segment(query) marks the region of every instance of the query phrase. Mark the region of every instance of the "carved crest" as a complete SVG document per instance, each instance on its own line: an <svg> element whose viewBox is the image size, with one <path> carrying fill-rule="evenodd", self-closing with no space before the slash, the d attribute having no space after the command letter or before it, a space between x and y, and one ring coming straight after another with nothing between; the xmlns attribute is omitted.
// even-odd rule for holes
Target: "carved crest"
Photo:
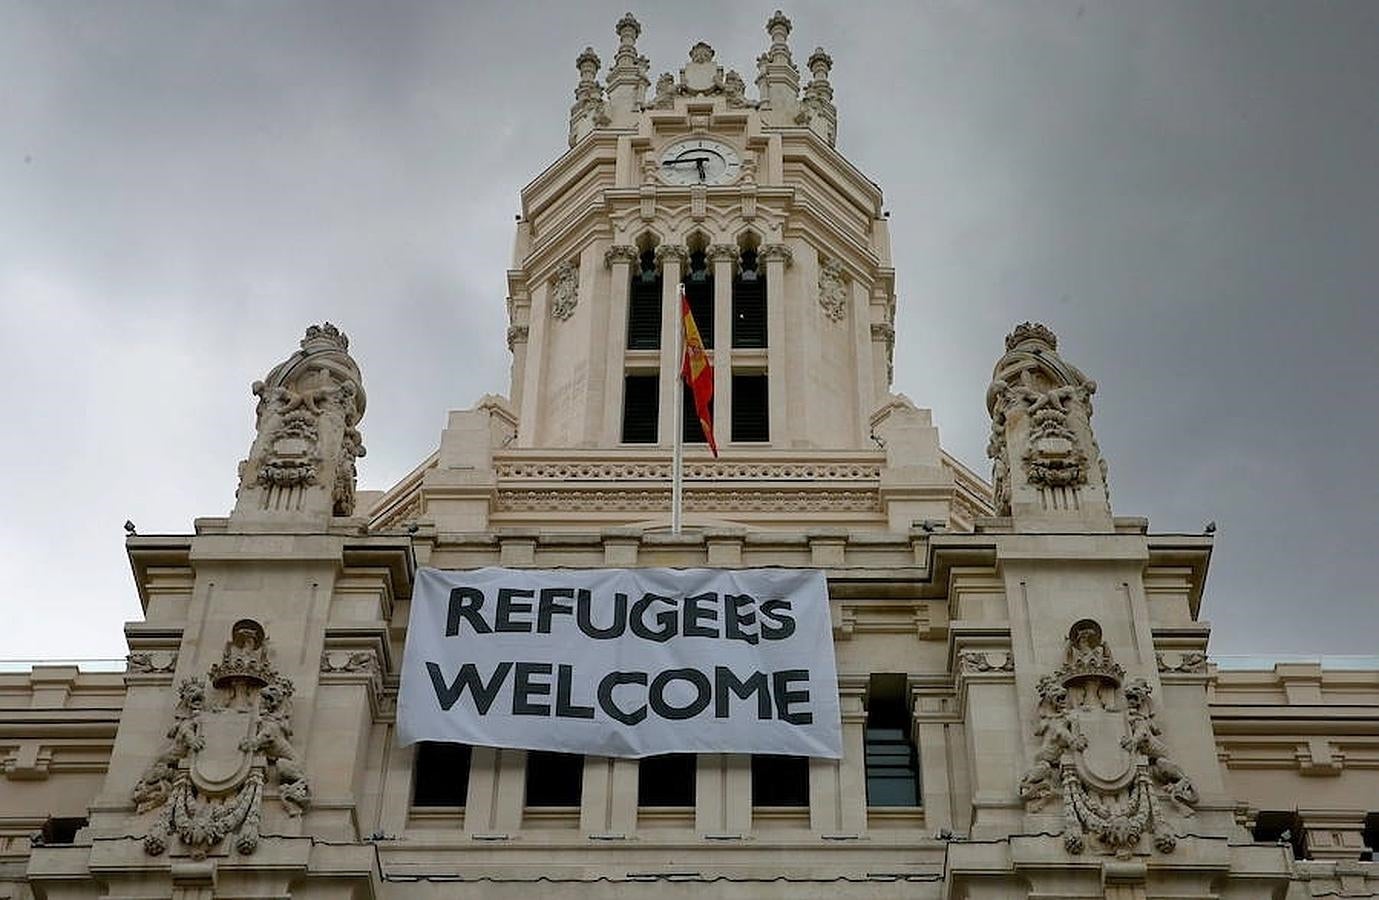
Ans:
<svg viewBox="0 0 1379 900"><path fill-rule="evenodd" d="M846 313L846 301L847 287L842 263L836 259L826 258L821 263L818 284L818 302L828 319L835 322L840 321Z"/></svg>
<svg viewBox="0 0 1379 900"><path fill-rule="evenodd" d="M574 263L566 262L558 266L551 282L551 290L550 313L553 318L563 321L568 320L573 314L578 302L579 269Z"/></svg>
<svg viewBox="0 0 1379 900"><path fill-rule="evenodd" d="M269 660L264 631L256 621L242 620L235 624L220 661L209 667L210 690L202 676L183 679L167 746L151 764L131 792L137 815L162 808L144 840L145 851L155 856L166 851L171 836L176 834L194 858L201 858L233 834L235 850L243 854L253 853L258 844L263 794L271 774L276 776L279 799L290 816L300 815L310 802L309 784L291 741L290 713L291 681L278 674Z"/></svg>
<svg viewBox="0 0 1379 900"><path fill-rule="evenodd" d="M1096 621L1084 618L1070 628L1063 664L1039 681L1039 723L1034 730L1041 744L1020 783L1020 795L1030 809L1038 809L1054 798L1064 802L1064 846L1070 853L1082 853L1089 833L1107 850L1122 856L1131 852L1147 833L1161 852L1173 851L1177 839L1163 816L1161 793L1187 816L1197 801L1197 793L1186 773L1171 759L1152 709L1150 684L1138 677L1125 681L1125 672L1103 641L1101 627Z"/></svg>

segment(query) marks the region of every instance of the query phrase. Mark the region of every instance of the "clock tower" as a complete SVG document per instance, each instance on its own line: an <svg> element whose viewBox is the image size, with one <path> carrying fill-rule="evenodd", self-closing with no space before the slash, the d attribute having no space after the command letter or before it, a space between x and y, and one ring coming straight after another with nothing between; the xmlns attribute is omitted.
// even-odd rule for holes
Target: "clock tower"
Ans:
<svg viewBox="0 0 1379 900"><path fill-rule="evenodd" d="M903 532L922 519L967 527L988 505L986 485L940 451L929 413L890 391L894 339L895 279L881 190L835 149L837 118L830 78L833 61L821 47L809 54L805 83L789 43L791 21L778 11L766 24L768 42L756 65L754 97L740 71L722 64L708 43L694 43L681 67L650 79L650 62L636 48L642 25L629 13L616 24L618 46L606 71L592 47L579 53L567 151L523 189L513 259L507 274L508 344L512 353L511 394L454 414L433 468L386 499L385 511L423 506L429 519L469 530L541 520L551 511L575 511L602 525L657 527L669 513L669 453L678 427L687 443L686 524L798 527L802 515L818 524ZM680 390L677 291L682 282L714 369L714 432L722 457L711 459L690 402L677 423L673 391Z"/></svg>

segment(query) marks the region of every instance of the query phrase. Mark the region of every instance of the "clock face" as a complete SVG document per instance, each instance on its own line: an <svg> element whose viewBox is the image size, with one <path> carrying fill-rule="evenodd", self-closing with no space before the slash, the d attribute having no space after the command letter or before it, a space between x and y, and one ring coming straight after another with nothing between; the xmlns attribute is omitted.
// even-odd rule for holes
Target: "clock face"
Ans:
<svg viewBox="0 0 1379 900"><path fill-rule="evenodd" d="M741 169L741 160L737 151L727 144L709 138L692 138L676 142L665 149L661 158L661 174L666 183L678 185L709 184L722 184L736 178Z"/></svg>

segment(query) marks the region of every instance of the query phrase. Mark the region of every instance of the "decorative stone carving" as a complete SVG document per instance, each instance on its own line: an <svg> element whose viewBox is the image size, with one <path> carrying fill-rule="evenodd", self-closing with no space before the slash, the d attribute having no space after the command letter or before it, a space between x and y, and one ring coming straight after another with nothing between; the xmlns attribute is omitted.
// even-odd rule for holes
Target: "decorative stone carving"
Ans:
<svg viewBox="0 0 1379 900"><path fill-rule="evenodd" d="M1008 672L1014 672L1014 662L1013 655L1008 651L961 650L958 655L959 670L965 673Z"/></svg>
<svg viewBox="0 0 1379 900"><path fill-rule="evenodd" d="M551 279L550 292L550 313L553 318L562 321L568 320L573 314L578 303L579 269L575 263L567 261L559 265Z"/></svg>
<svg viewBox="0 0 1379 900"><path fill-rule="evenodd" d="M377 655L372 651L337 651L324 651L321 660L321 673L338 672L374 673L379 669Z"/></svg>
<svg viewBox="0 0 1379 900"><path fill-rule="evenodd" d="M714 62L715 50L705 42L699 41L689 51L690 62L681 69L679 89L681 93L692 95L719 94L724 92L724 69Z"/></svg>
<svg viewBox="0 0 1379 900"><path fill-rule="evenodd" d="M788 267L793 261L793 253L788 245L781 243L763 244L758 251L758 260L763 263L781 259Z"/></svg>
<svg viewBox="0 0 1379 900"><path fill-rule="evenodd" d="M515 351L515 345L519 343L527 343L529 336L529 326L515 324L508 327L506 335L508 349L512 352Z"/></svg>
<svg viewBox="0 0 1379 900"><path fill-rule="evenodd" d="M614 108L630 111L643 103L649 82L646 75L650 62L636 50L636 41L641 33L641 25L629 11L614 26L619 39L619 45L607 78L609 104Z"/></svg>
<svg viewBox="0 0 1379 900"><path fill-rule="evenodd" d="M729 70L724 77L724 93L727 104L730 108L744 108L751 105L745 96L745 83L741 75L735 70Z"/></svg>
<svg viewBox="0 0 1379 900"><path fill-rule="evenodd" d="M740 256L740 249L736 244L726 243L716 243L708 246L705 252L708 259L712 262L716 262L722 260L726 260L730 262L735 262Z"/></svg>
<svg viewBox="0 0 1379 900"><path fill-rule="evenodd" d="M1025 509L1080 511L1082 507L1079 490L1090 485L1101 488L1105 497L1105 466L1090 426L1096 384L1056 353L1057 340L1046 326L1023 322L1006 339L1007 352L998 363L986 397L993 427L986 452L993 461L993 483L998 515L1011 515L1015 481L1042 493L1027 495ZM1104 506L1104 520L1109 527L1109 502ZM1012 441L1017 448L1012 458Z"/></svg>
<svg viewBox="0 0 1379 900"><path fill-rule="evenodd" d="M673 108L675 99L679 92L679 88L674 75L666 71L658 77L655 94L651 106L656 109L666 109Z"/></svg>
<svg viewBox="0 0 1379 900"><path fill-rule="evenodd" d="M169 673L175 670L178 654L174 651L151 651L147 652L132 652L127 657L126 672L133 674L146 674Z"/></svg>
<svg viewBox="0 0 1379 900"><path fill-rule="evenodd" d="M1120 856L1129 856L1147 833L1160 853L1172 852L1178 840L1164 817L1161 793L1184 815L1191 815L1199 796L1187 775L1171 758L1152 706L1150 685L1140 677L1125 681L1125 672L1102 640L1102 630L1097 622L1086 618L1072 625L1066 645L1064 664L1040 679L1037 735L1041 744L1019 786L1020 795L1031 811L1059 798L1064 804L1063 846L1071 853L1082 853L1089 833L1103 848Z"/></svg>
<svg viewBox="0 0 1379 900"><path fill-rule="evenodd" d="M327 323L308 328L298 351L250 388L258 400L256 411L257 436L248 458L242 462L235 514L271 515L304 512L341 516L353 515L357 459L366 453L357 425L366 407L359 369L348 353L348 338L336 326Z"/></svg>
<svg viewBox="0 0 1379 900"><path fill-rule="evenodd" d="M807 61L813 79L806 85L795 123L808 126L832 145L836 138L837 111L832 101L834 96L829 77L833 63L832 58L821 48L816 48Z"/></svg>
<svg viewBox="0 0 1379 900"><path fill-rule="evenodd" d="M1160 672L1169 673L1204 673L1207 668L1207 657L1205 653L1193 650L1177 652L1159 652L1155 654L1158 668Z"/></svg>
<svg viewBox="0 0 1379 900"><path fill-rule="evenodd" d="M661 244L655 248L655 257L657 262L663 265L672 260L678 263L682 269L689 259L689 253L686 248L672 244Z"/></svg>
<svg viewBox="0 0 1379 900"><path fill-rule="evenodd" d="M892 384L894 376L894 358L895 336L894 326L885 322L877 322L870 325L872 341L884 343L887 363L887 385Z"/></svg>
<svg viewBox="0 0 1379 900"><path fill-rule="evenodd" d="M147 854L163 854L174 834L198 860L232 835L236 852L252 854L258 843L264 790L271 774L275 776L279 799L289 815L299 816L311 801L309 783L292 742L290 701L294 685L270 664L263 627L251 620L237 621L220 661L209 667L206 678L198 676L182 680L167 746L151 763L130 794L138 815L162 808L143 841Z"/></svg>
<svg viewBox="0 0 1379 900"><path fill-rule="evenodd" d="M610 246L605 252L604 257L605 266L610 268L618 262L625 262L630 265L636 263L640 255L635 245L623 244Z"/></svg>
<svg viewBox="0 0 1379 900"><path fill-rule="evenodd" d="M821 261L818 282L818 303L829 320L835 322L841 321L846 314L847 302L847 284L844 267L839 260L825 257Z"/></svg>

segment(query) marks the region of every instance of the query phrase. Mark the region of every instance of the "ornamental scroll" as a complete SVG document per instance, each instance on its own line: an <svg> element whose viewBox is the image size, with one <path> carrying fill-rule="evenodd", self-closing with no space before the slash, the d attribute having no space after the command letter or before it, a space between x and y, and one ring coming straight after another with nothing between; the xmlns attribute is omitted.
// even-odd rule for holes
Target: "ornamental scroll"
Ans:
<svg viewBox="0 0 1379 900"><path fill-rule="evenodd" d="M250 855L258 846L263 797L271 782L276 782L278 798L289 816L300 816L310 803L310 786L292 740L291 715L292 681L278 673L269 660L264 631L258 623L247 619L236 622L220 661L209 667L207 675L183 679L167 745L135 785L131 797L139 814L161 809L143 843L147 853L158 856L167 850L172 836L179 838L194 858L201 859L231 835L236 852Z"/></svg>
<svg viewBox="0 0 1379 900"><path fill-rule="evenodd" d="M1019 786L1020 795L1030 810L1038 810L1051 800L1062 799L1064 806L1063 846L1072 854L1082 853L1090 836L1119 857L1131 854L1147 833L1160 853L1173 851L1178 840L1164 816L1165 801L1187 816L1198 801L1197 791L1182 768L1171 759L1154 712L1150 685L1140 677L1128 679L1102 640L1102 628L1093 620L1085 619L1071 626L1063 664L1039 680L1039 722L1034 731L1041 743Z"/></svg>

